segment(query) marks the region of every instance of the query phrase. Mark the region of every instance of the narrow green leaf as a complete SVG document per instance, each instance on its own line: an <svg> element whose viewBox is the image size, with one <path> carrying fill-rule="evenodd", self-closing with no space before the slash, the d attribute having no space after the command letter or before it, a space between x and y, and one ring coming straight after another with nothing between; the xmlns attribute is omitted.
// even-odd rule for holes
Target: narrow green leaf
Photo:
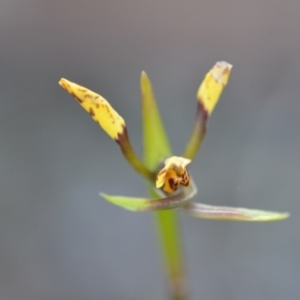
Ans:
<svg viewBox="0 0 300 300"><path fill-rule="evenodd" d="M252 209L242 208L228 207L218 206L214 206L198 203L192 203L187 206L183 207L182 206L182 210L192 216L200 218L220 220L241 221L258 222L277 221L285 219L289 217L289 213L285 213L268 211Z"/></svg>
<svg viewBox="0 0 300 300"><path fill-rule="evenodd" d="M154 170L158 167L159 162L160 162L169 155L170 155L171 151L166 133L165 132L164 128L156 102L155 96L153 92L152 86L149 78L144 71L141 74L140 82L141 92L142 116L143 122L143 126L144 160L145 164L149 169Z"/></svg>

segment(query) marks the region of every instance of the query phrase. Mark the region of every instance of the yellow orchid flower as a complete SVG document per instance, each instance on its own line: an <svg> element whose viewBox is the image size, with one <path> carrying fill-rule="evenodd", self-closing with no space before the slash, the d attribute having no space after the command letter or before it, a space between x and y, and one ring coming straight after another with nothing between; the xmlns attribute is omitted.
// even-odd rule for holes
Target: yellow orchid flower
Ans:
<svg viewBox="0 0 300 300"><path fill-rule="evenodd" d="M288 217L288 213L282 213L262 211L239 208L220 207L197 203L192 201L198 191L186 168L191 163L197 152L205 135L208 120L228 82L232 66L226 62L217 62L213 68L207 73L197 92L197 111L195 124L189 141L182 157L172 156L158 111L150 80L144 71L141 75L141 92L144 127L144 140L145 162L141 161L135 153L129 140L126 125L124 120L103 97L86 88L62 78L59 83L64 89L74 97L77 101L103 129L110 137L118 143L124 156L133 167L150 182L150 186L155 195L159 195L159 198L138 198L100 194L107 200L126 209L134 211L147 211L171 209L177 208L193 216L213 219L247 221L265 221L280 220ZM164 166L159 168L163 160Z"/></svg>
<svg viewBox="0 0 300 300"><path fill-rule="evenodd" d="M117 142L123 155L132 167L147 180L151 198L139 198L101 194L103 198L112 203L130 211L156 211L157 222L167 271L170 290L170 299L186 299L187 293L185 283L185 279L180 240L178 236L178 227L176 215L176 210L198 218L221 220L246 221L273 221L285 219L290 214L242 208L208 205L194 201L197 194L197 188L187 168L191 163L201 145L206 133L207 123L229 79L232 67L228 62L217 62L205 76L197 91L197 110L195 123L189 140L182 156L173 156L157 106L151 83L146 73L142 71L140 80L143 129L143 137L144 157L143 161L137 157L130 142L125 121L103 97L77 84L64 79L59 80L59 84L76 99L79 103L113 140Z"/></svg>
<svg viewBox="0 0 300 300"><path fill-rule="evenodd" d="M173 157L166 159L164 163L165 165L163 169L161 169L157 175L156 184L156 188L162 188L163 191L167 193L172 193L176 191L180 185L184 186L188 186L190 182L190 178L188 173L185 167L192 162L190 161L192 160L181 157L177 157L173 156Z"/></svg>

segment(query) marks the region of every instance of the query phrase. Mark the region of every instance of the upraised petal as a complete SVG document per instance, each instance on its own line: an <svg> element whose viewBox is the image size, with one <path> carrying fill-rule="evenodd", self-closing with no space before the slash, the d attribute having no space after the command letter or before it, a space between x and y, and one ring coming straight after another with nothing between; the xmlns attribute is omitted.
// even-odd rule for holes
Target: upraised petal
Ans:
<svg viewBox="0 0 300 300"><path fill-rule="evenodd" d="M118 143L124 156L134 169L149 179L153 181L155 176L153 172L149 171L136 155L131 145L127 132L125 121L113 108L106 99L90 90L66 79L62 78L58 83L74 97L77 101L104 130L108 135Z"/></svg>
<svg viewBox="0 0 300 300"><path fill-rule="evenodd" d="M186 169L186 166L191 163L191 159L185 159L187 158L174 156L165 160L165 165L159 172L157 176L156 183L156 188L162 188L164 192L168 193L172 193L176 191L180 185L184 186L188 186L190 182L190 178L188 173Z"/></svg>
<svg viewBox="0 0 300 300"><path fill-rule="evenodd" d="M115 140L123 133L126 125L124 120L103 97L84 87L70 81L66 79L62 78L59 82L60 85L77 100L77 101L90 115L103 129L109 136Z"/></svg>
<svg viewBox="0 0 300 300"><path fill-rule="evenodd" d="M194 158L202 142L206 132L206 128L208 119L215 107L225 86L227 85L232 67L233 66L226 62L217 62L215 65L206 75L198 90L197 95L198 102L196 119L194 127L189 141L183 155L184 157L192 159Z"/></svg>
<svg viewBox="0 0 300 300"><path fill-rule="evenodd" d="M215 206L198 203L192 203L182 208L182 210L192 216L200 218L209 219L222 220L239 221L258 222L277 221L285 219L289 217L289 213L276 212L260 210L242 208Z"/></svg>
<svg viewBox="0 0 300 300"><path fill-rule="evenodd" d="M217 62L215 65L206 75L198 90L197 96L198 102L202 105L204 110L210 115L214 109L225 86L227 85L232 67L232 65L226 62L222 61L223 62Z"/></svg>

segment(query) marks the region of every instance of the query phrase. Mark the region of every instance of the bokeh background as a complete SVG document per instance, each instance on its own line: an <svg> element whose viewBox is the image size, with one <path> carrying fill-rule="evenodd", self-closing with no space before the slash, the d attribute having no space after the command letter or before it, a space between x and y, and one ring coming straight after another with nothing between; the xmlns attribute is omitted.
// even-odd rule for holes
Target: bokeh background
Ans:
<svg viewBox="0 0 300 300"><path fill-rule="evenodd" d="M109 204L98 196L98 192L139 196L146 195L144 183L123 159L117 146L57 83L60 78L64 77L93 89L106 97L126 120L132 142L138 154L142 154L139 79L141 70L146 70L152 81L164 121L176 155L183 150L193 124L196 106L195 94L204 74L220 59L234 64L230 83L210 120L208 134L191 171L199 188L198 201L211 204L238 206L291 212L291 218L284 222L263 224L219 222L180 216L191 298L215 300L300 299L300 242L299 238L300 150L299 86L300 78L300 1L265 0L241 1L236 0L192 1L167 0L141 1L137 0L77 1L2 0L0 4L0 94L1 100L0 123L0 300L127 299L166 299L165 282L151 213L131 213Z"/></svg>

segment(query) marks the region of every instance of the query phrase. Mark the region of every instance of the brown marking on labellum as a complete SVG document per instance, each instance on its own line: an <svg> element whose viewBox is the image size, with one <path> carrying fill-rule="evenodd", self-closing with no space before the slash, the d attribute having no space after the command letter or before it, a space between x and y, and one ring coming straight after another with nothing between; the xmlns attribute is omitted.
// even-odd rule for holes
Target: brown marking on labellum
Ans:
<svg viewBox="0 0 300 300"><path fill-rule="evenodd" d="M181 184L185 186L188 186L189 185L189 181L190 181L188 172L185 170L185 171L181 178Z"/></svg>
<svg viewBox="0 0 300 300"><path fill-rule="evenodd" d="M181 184L184 186L188 186L189 184L189 180L185 181L181 181Z"/></svg>
<svg viewBox="0 0 300 300"><path fill-rule="evenodd" d="M168 182L171 187L173 187L175 183L175 182L174 178L170 178Z"/></svg>
<svg viewBox="0 0 300 300"><path fill-rule="evenodd" d="M170 188L174 191L176 191L178 188L179 187L179 183L177 178L171 178L168 180L168 184Z"/></svg>
<svg viewBox="0 0 300 300"><path fill-rule="evenodd" d="M174 190L175 188L174 187L175 183L174 178L170 178L168 181L168 183L170 187L170 188Z"/></svg>
<svg viewBox="0 0 300 300"><path fill-rule="evenodd" d="M190 179L189 178L188 176L185 176L181 178L181 182L180 183L184 186L188 186L189 184Z"/></svg>
<svg viewBox="0 0 300 300"><path fill-rule="evenodd" d="M101 106L99 105L101 104L97 103L95 104L96 108L99 108Z"/></svg>

